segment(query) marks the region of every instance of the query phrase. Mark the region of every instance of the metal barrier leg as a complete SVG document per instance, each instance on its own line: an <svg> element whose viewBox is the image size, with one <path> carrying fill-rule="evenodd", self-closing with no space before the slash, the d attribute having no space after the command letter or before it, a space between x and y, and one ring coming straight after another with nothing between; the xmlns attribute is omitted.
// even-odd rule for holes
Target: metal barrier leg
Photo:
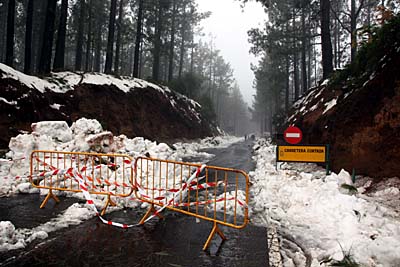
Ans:
<svg viewBox="0 0 400 267"><path fill-rule="evenodd" d="M153 204L151 204L151 205L147 211L146 213L141 220L140 219L139 225L143 225L145 221L150 215L150 214L154 212L156 216L160 218L160 219L164 219L164 218L161 214L157 213L156 212L156 211Z"/></svg>
<svg viewBox="0 0 400 267"><path fill-rule="evenodd" d="M101 211L101 216L104 216L105 213L107 208L109 205L112 206L116 206L116 203L115 202L111 200L111 196L109 195L108 195L105 205Z"/></svg>
<svg viewBox="0 0 400 267"><path fill-rule="evenodd" d="M207 249L212 239L216 232L222 239L222 240L226 240L227 239L222 232L218 227L218 225L215 221L214 224L214 225L210 234L204 246L203 247L203 251Z"/></svg>
<svg viewBox="0 0 400 267"><path fill-rule="evenodd" d="M44 208L50 198L53 198L58 204L60 201L57 196L56 196L53 194L51 189L49 189L49 191L44 200L40 206L41 209Z"/></svg>

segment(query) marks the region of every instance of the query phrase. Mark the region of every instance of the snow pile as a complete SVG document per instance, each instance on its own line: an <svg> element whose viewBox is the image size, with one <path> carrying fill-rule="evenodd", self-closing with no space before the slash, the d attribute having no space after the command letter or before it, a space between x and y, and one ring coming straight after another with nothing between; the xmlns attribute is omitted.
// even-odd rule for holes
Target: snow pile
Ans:
<svg viewBox="0 0 400 267"><path fill-rule="evenodd" d="M276 225L284 240L285 234L290 234L312 259L312 266L325 266L321 262L327 259L340 260L344 257L343 252L351 255L353 259L364 266L400 266L400 224L394 212L373 201L366 200L351 192L351 176L343 170L340 174L325 175L325 171L313 164L285 164L277 171L275 167L275 147L264 140L260 140L255 147L257 165L253 180L254 185L251 189L253 195L252 220L257 223L267 226ZM295 266L293 258L286 257L284 252L281 252L285 266ZM398 191L392 190L389 193L398 198L400 196Z"/></svg>
<svg viewBox="0 0 400 267"><path fill-rule="evenodd" d="M54 140L56 140L62 142L68 142L72 140L72 131L68 126L68 124L64 121L50 121L52 122L42 121L44 122L33 123L31 127L33 132L38 135L46 135L50 137Z"/></svg>
<svg viewBox="0 0 400 267"><path fill-rule="evenodd" d="M184 157L196 157L208 159L214 156L205 152L201 152L200 150L211 148L222 148L230 146L232 144L243 140L243 137L237 137L225 135L220 136L212 137L208 137L197 142L186 143L180 142L174 144L174 148L176 149L179 156L183 158Z"/></svg>

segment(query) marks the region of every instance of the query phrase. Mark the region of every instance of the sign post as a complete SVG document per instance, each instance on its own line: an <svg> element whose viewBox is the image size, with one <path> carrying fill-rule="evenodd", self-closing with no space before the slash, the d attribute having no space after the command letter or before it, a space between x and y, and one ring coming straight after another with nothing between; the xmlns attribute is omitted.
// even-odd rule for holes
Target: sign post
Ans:
<svg viewBox="0 0 400 267"><path fill-rule="evenodd" d="M315 163L326 163L326 170L327 176L329 173L329 145L297 145L302 141L303 133L298 127L294 126L289 126L284 132L284 139L289 145L277 145L276 156L276 162L292 162Z"/></svg>

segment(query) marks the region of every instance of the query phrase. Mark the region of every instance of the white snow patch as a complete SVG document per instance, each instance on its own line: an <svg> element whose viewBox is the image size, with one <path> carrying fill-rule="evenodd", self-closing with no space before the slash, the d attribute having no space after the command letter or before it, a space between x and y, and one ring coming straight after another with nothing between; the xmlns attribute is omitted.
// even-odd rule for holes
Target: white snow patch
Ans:
<svg viewBox="0 0 400 267"><path fill-rule="evenodd" d="M327 112L337 104L337 98L335 98L330 101L326 103L325 104L325 109L322 114L325 114Z"/></svg>
<svg viewBox="0 0 400 267"><path fill-rule="evenodd" d="M50 107L54 109L59 110L62 105L55 103L51 104Z"/></svg>
<svg viewBox="0 0 400 267"><path fill-rule="evenodd" d="M67 142L72 140L72 132L68 125L65 121L40 121L42 122L33 123L31 126L32 129L34 134L41 135L45 135L50 137L54 140L56 140L62 142Z"/></svg>
<svg viewBox="0 0 400 267"><path fill-rule="evenodd" d="M2 97L0 97L0 101L2 101L6 103L6 104L13 105L17 105L17 102L15 101L9 101L6 99Z"/></svg>
<svg viewBox="0 0 400 267"><path fill-rule="evenodd" d="M337 260L343 259L342 248L346 252L350 252L356 262L364 266L400 266L400 223L392 211L377 202L360 198L358 194L352 195L342 193L339 186L343 183L351 184L350 174L344 171L326 176L325 171L314 164L286 163L282 165L281 169L275 170L275 146L264 140L259 140L255 157L257 164L251 189L252 199L250 203L252 222L269 228L278 227L278 232L287 233L306 249L312 257L311 266L330 266L320 262L325 256ZM398 191L394 189L388 189L378 194L391 194L398 197ZM292 266L289 259L283 266ZM281 247L281 254L285 255L285 248ZM306 266L305 261L296 266ZM286 239L284 234L279 239Z"/></svg>

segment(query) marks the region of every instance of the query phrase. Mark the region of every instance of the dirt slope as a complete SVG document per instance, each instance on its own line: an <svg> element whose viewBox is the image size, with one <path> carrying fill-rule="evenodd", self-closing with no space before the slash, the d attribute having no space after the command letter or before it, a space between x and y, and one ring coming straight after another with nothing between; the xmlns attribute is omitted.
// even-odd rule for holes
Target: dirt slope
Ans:
<svg viewBox="0 0 400 267"><path fill-rule="evenodd" d="M381 34L386 39L377 44L373 43L367 52L378 58L373 60L365 56L357 63L366 65L357 69L362 69L357 76L338 73L330 81L326 81L318 87L311 90L295 104L294 108L288 118L286 125L293 124L301 128L304 136L303 144L330 144L331 152L331 161L333 170L338 171L343 168L350 172L355 169L356 173L377 177L389 177L400 176L400 34L399 21L387 29L386 33Z"/></svg>
<svg viewBox="0 0 400 267"><path fill-rule="evenodd" d="M44 120L62 120L71 123L82 117L98 120L106 130L112 131L115 135L124 134L129 137L142 136L152 140L165 141L180 138L192 139L215 135L219 131L201 115L201 108L199 104L166 88L162 88L138 79L120 79L115 77L97 74L76 74L72 73L60 74L55 74L51 77L43 80L20 73L0 63L0 148L6 148L11 137L18 135L22 130L31 131L31 123Z"/></svg>

